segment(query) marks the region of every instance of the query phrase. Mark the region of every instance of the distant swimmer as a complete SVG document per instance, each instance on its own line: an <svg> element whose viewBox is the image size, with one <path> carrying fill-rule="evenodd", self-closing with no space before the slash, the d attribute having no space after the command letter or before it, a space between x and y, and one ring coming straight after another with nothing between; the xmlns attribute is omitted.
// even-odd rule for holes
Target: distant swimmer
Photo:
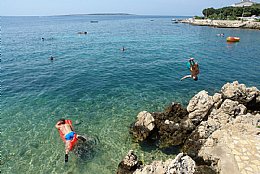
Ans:
<svg viewBox="0 0 260 174"><path fill-rule="evenodd" d="M222 34L217 34L217 36L219 36L224 37L224 33L220 33Z"/></svg>
<svg viewBox="0 0 260 174"><path fill-rule="evenodd" d="M40 38L42 39L43 42L44 40L44 38Z"/></svg>
<svg viewBox="0 0 260 174"><path fill-rule="evenodd" d="M68 154L70 150L71 152L77 143L78 139L82 140L84 143L87 139L85 137L76 134L74 129L72 125L72 121L70 120L61 119L56 123L55 127L59 130L60 135L62 139L65 143L65 162L68 162Z"/></svg>
<svg viewBox="0 0 260 174"><path fill-rule="evenodd" d="M124 52L126 49L123 45L123 48L120 50Z"/></svg>
<svg viewBox="0 0 260 174"><path fill-rule="evenodd" d="M194 59L195 58L190 58L188 63L187 64L188 67L190 71L191 75L187 75L181 78L181 81L187 78L191 78L196 81L198 80L198 74L200 73L199 70L199 66L197 62L195 64Z"/></svg>
<svg viewBox="0 0 260 174"><path fill-rule="evenodd" d="M78 32L78 34L85 34L86 36L87 32Z"/></svg>
<svg viewBox="0 0 260 174"><path fill-rule="evenodd" d="M50 56L49 60L53 61L55 58L52 56Z"/></svg>

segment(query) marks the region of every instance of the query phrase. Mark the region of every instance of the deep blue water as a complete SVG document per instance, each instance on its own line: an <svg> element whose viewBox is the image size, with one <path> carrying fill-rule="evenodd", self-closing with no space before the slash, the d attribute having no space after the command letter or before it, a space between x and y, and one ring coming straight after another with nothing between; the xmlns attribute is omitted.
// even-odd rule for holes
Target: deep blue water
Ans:
<svg viewBox="0 0 260 174"><path fill-rule="evenodd" d="M3 173L82 173L93 174L100 173L109 174L115 173L118 164L130 149L135 150L137 154L147 162L153 159L159 160L175 156L165 154L158 149L144 149L132 142L128 132L129 125L133 122L140 111L161 111L173 101L180 102L185 106L193 95L202 90L206 90L211 94L218 91L225 83L235 81L260 88L260 30L223 29L195 26L184 24L173 24L170 16L87 16L17 17L1 17L1 99L2 161L1 168ZM62 117L83 122L75 127L78 133L84 134L95 139L95 144L89 153L87 159L81 160L71 153L68 165L64 165L64 146L54 126L57 120ZM180 81L181 77L189 73L186 67L186 63L189 57L194 57L199 63L201 73L197 82L190 79ZM217 33L225 33L225 36L237 36L241 38L240 43L227 44L224 37L216 37ZM88 35L77 35L81 31L87 31ZM55 56L54 62L49 60L49 56ZM124 53L120 50L123 46L127 49ZM90 23L96 19L99 23Z"/></svg>

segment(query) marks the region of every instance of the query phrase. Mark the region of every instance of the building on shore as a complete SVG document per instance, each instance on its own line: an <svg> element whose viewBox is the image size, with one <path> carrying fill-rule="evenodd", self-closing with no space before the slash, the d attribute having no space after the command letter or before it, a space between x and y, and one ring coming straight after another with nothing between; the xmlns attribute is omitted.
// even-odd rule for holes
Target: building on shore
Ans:
<svg viewBox="0 0 260 174"><path fill-rule="evenodd" d="M254 2L250 1L252 0L241 0L241 2L233 4L233 5L230 6L235 7L246 7L251 6L258 3Z"/></svg>

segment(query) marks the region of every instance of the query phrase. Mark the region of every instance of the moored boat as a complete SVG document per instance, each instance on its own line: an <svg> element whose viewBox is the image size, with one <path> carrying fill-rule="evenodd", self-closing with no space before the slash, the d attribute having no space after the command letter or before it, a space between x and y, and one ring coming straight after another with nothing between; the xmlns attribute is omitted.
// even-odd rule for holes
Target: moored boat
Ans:
<svg viewBox="0 0 260 174"><path fill-rule="evenodd" d="M227 43L228 42L239 42L240 40L240 38L238 37L230 37L232 36L226 38Z"/></svg>

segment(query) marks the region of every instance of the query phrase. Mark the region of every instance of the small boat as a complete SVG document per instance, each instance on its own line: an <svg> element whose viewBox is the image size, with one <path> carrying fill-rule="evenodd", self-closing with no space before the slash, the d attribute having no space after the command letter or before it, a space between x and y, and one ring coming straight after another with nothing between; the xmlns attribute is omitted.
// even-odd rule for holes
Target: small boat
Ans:
<svg viewBox="0 0 260 174"><path fill-rule="evenodd" d="M227 37L226 40L228 42L239 42L240 40L240 38L238 37Z"/></svg>
<svg viewBox="0 0 260 174"><path fill-rule="evenodd" d="M93 20L89 22L93 23L97 23L99 22L95 20Z"/></svg>

